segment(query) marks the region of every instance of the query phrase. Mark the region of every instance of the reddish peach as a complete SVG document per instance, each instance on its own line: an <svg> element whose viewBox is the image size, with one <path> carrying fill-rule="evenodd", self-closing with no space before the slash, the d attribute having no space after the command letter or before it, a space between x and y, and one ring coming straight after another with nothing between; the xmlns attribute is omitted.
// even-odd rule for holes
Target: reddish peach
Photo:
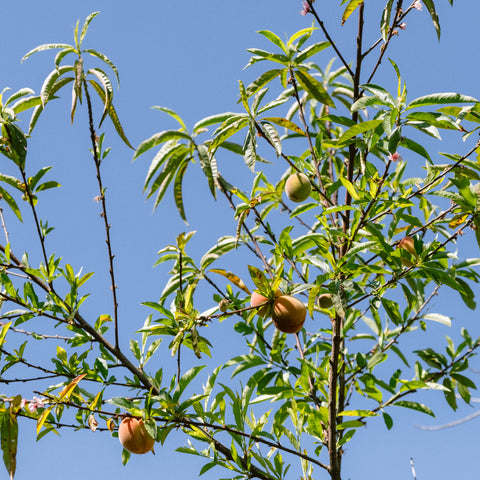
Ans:
<svg viewBox="0 0 480 480"><path fill-rule="evenodd" d="M250 305L253 307L258 307L266 302L270 301L268 298L260 294L256 290L251 294ZM267 303L258 309L257 314L263 317L268 315L271 310L270 305ZM275 297L279 297L283 293L278 288L275 293Z"/></svg>
<svg viewBox="0 0 480 480"><path fill-rule="evenodd" d="M122 420L118 430L118 434L120 442L125 449L134 454L145 454L152 450L155 440L150 436L145 427L143 420L130 417L127 417Z"/></svg>
<svg viewBox="0 0 480 480"><path fill-rule="evenodd" d="M294 297L287 295L283 295L276 298L273 304L272 320L276 328L282 332L287 333L297 333L303 327L306 317L306 307L301 301Z"/></svg>

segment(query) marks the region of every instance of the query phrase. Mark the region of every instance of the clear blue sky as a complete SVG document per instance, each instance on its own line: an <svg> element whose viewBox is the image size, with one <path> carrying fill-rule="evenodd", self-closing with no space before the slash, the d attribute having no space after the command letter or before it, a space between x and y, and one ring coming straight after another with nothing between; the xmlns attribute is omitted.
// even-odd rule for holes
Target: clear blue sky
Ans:
<svg viewBox="0 0 480 480"><path fill-rule="evenodd" d="M38 92L53 63L53 53L40 53L20 64L21 57L36 45L53 42L72 43L74 22L99 9L101 13L92 23L85 43L109 56L120 70L121 88L115 92L114 102L131 143L135 146L155 132L174 126L165 115L149 108L155 104L175 109L190 126L207 115L237 109L238 79L247 84L259 70L242 71L249 58L246 48L268 46L256 30L269 29L282 36L311 25L311 18L300 16L301 0L216 0L152 1L86 0L79 2L25 0L2 5L0 90L9 85L13 91L28 86ZM167 192L168 202L153 213L141 190L151 156L141 157L132 164L132 152L124 147L107 124L106 144L113 148L104 169L119 287L122 345L127 347L130 336L142 325L148 311L139 303L157 298L165 280L165 270L152 268L157 251L183 231L197 230L191 253L200 256L220 235L235 232L229 209L214 205L198 168L187 177L186 209L190 227L181 222ZM92 199L97 195L85 114L81 108L72 128L69 118L70 97L65 91L63 98L49 104L30 142L29 159L33 167L54 165L51 176L62 183L62 193L46 192L40 206L41 216L57 227L47 246L77 268L97 272L89 285L92 296L84 307L86 316L110 311L110 295L99 206ZM437 415L436 420L408 411L394 411L394 431L387 432L381 420L372 423L347 446L344 468L346 477L354 480L373 479L406 480L412 478L408 459L414 456L418 480L439 480L455 478L477 478L480 465L477 440L478 420L435 433L418 430L414 424L437 425L457 419L475 410L465 406L455 415L444 406L444 400L430 392ZM185 442L181 435L171 435L163 448L156 446L157 454L133 457L127 467L122 467L119 441L104 433L61 431L61 436L50 435L36 443L34 422L21 422L16 480L39 478L79 480L102 478L196 478L201 463L173 450ZM410 99L431 92L456 91L480 98L477 35L480 6L477 2L460 2L452 9L446 0L436 2L444 34L439 44L427 12L412 12L407 21L407 30L400 33L388 55L395 60L407 82ZM353 19L342 29L334 11L338 2L316 1L340 48L351 49ZM466 311L455 295L438 298L435 308L467 322L478 336L478 312ZM19 246L34 253L39 249L26 227L16 225L10 216L10 232ZM396 80L387 60L376 82L394 86ZM430 338L422 337L424 344L452 333L439 325ZM470 257L479 256L477 246L467 238L461 245ZM454 152L461 144L432 144L432 150ZM228 344L218 337L217 354L222 358L228 354ZM175 369L174 363L166 350L163 361L167 373ZM204 478L222 478L229 473L216 468ZM377 38L379 18L368 29L370 39ZM372 5L384 5L380 0L366 2L367 15ZM29 389L13 384L7 392L15 393L15 388ZM324 57L324 64L334 55L330 50ZM0 478L8 478L2 464Z"/></svg>

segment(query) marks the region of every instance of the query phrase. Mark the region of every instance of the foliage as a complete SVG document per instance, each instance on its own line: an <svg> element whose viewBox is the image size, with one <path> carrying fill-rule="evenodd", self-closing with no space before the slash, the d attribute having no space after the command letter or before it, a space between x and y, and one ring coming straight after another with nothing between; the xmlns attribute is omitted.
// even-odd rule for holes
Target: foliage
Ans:
<svg viewBox="0 0 480 480"><path fill-rule="evenodd" d="M359 429L380 416L389 430L393 426L391 407L398 406L433 415L431 407L414 399L418 390L438 390L454 411L459 397L468 404L475 385L468 375L469 360L480 344L460 325L461 344L447 337L445 345L413 351L405 339L431 327L429 321L452 325L450 317L431 310L432 299L443 289L452 289L471 310L476 307L471 285L479 280L477 258L459 258L455 249L459 235L473 235L480 246L480 147L472 139L480 124L480 101L461 93L434 93L410 99L399 68L392 59L387 66L398 81L394 93L373 82L391 41L419 4L387 1L383 9L357 0L340 2L342 23L359 18L354 63L342 55L326 28L312 0L305 1L303 12L311 14L315 23L284 40L271 31L259 31L271 49L252 48L248 68L265 67L249 85L239 82L238 111L211 115L189 129L177 113L166 107L154 107L178 121L179 128L158 132L138 145L133 156L153 155L144 185L148 198L156 194L155 207L160 205L171 185L180 217L186 221L183 182L187 168L198 160L212 196L230 205L238 228L227 232L198 260L188 252L193 232L178 234L176 244L161 248L157 264L171 262L170 276L157 300L143 303L152 311L125 353L119 346L114 260L101 166L108 152L98 131L108 115L122 141L130 146L115 109L111 77L98 67L84 68L86 53L107 65L119 82L117 67L103 53L81 47L95 11L74 31L74 44L44 44L25 54L60 49L38 95L25 88L0 101L1 152L18 168L18 177L0 173L0 195L19 222L28 208L41 249L41 260L33 264L27 253L20 257L5 228L5 241L0 245L2 324L0 335L1 377L26 368L34 379L38 369L60 381L36 393L34 400L2 397L0 423L4 464L14 478L19 417L37 421L37 438L60 429L71 416L79 427L116 432L116 426L125 415L143 418L148 432L162 445L171 431L181 429L190 440L177 450L204 458L200 475L217 466L230 470L232 478L282 479L293 465L302 470L302 478L325 477L340 480L343 449ZM111 314L99 313L96 321L81 315L90 273L75 272L71 265L48 249L49 226L36 215L42 191L60 186L55 180L47 180L50 166L30 173L28 139L47 105L72 83L71 122L82 99L86 98L90 137L104 221L113 301ZM250 307L249 281L271 307L278 289L303 301L310 316L299 334L287 335L275 329L268 314L273 308ZM29 357L27 347L37 339L54 338L41 329L40 318L69 335L58 342L52 368ZM218 323L229 318L240 351L225 363L217 359L212 345ZM309 199L292 209L283 194L286 178L296 171L307 175L312 187ZM441 130L462 136L466 151L442 154L445 163L438 163L424 138L441 139ZM251 188L247 193L219 167L219 157L243 159ZM177 366L177 374L168 379L150 360L161 354L161 340L165 340ZM379 39L372 45L363 46L363 24L367 14L381 17ZM284 163L282 179L273 184L262 151ZM233 255L249 266L250 280L222 267ZM31 325L32 338L12 350L5 341L22 333L21 324ZM433 0L423 1L439 37L440 25ZM93 88L103 108L96 128L90 92ZM27 133L18 126L18 114L33 109ZM323 53L333 50L341 65L334 70L332 61L322 69ZM199 287L211 289L210 306L202 312ZM188 367L180 354L187 348L199 359ZM423 170L409 168L407 157L426 162ZM77 57L73 65L62 65L70 53ZM130 454L124 450L122 460L127 463Z"/></svg>

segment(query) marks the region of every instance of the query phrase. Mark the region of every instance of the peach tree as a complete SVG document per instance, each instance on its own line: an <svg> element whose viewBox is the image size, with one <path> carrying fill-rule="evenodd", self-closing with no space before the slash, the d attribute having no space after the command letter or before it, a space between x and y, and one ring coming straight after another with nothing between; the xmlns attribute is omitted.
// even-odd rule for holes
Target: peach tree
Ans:
<svg viewBox="0 0 480 480"><path fill-rule="evenodd" d="M346 445L355 449L355 433L371 422L384 421L387 430L393 426L392 407L402 407L433 415L431 406L420 400L422 391L436 390L454 411L459 400L468 403L475 385L467 369L480 344L462 324L432 309L432 301L442 290L452 290L469 309L475 309L472 286L480 278L475 270L480 258L462 258L456 248L460 235L472 236L480 246L480 147L475 135L480 123L480 102L461 93L433 93L410 99L399 66L386 55L392 42L402 42L407 17L424 8L440 38L440 25L433 0L408 2L388 0L381 6L356 0L338 2L339 23L356 24L351 58L337 46L314 0L304 0L302 14L313 22L285 39L268 30L258 32L271 48L251 48L248 68L256 71L253 82L239 82L238 111L214 114L190 127L169 107L155 107L178 123L178 128L160 131L132 148L114 106L114 83L119 80L116 65L100 51L81 48L94 13L74 29L74 44L44 44L27 53L23 59L42 51L55 50L54 66L37 95L27 88L0 97L1 151L10 173L0 173L2 239L0 243L1 383L27 373L32 389L1 397L0 410L2 458L12 479L15 472L19 420L36 422L37 438L68 427L85 428L117 437L119 424L127 418L141 419L158 452L171 432L182 431L187 439L177 450L203 458L202 474L215 467L219 475L267 480L288 478L290 467L302 478L342 479L342 459ZM194 232L178 232L175 244L159 246L158 264L168 263L171 274L154 299L144 299L151 312L142 326L132 329L129 350L122 347L119 335L117 284L103 173L108 152L102 126L107 116L133 158L151 159L144 187L157 208L171 189L180 218L187 220L183 189L186 170L195 168L214 198L230 207L233 228L226 226L222 236L198 259L188 251ZM30 165L28 143L52 100L71 90L71 122L79 106L85 109L104 227L112 298L112 310L89 319L81 309L95 297L87 290L91 273L76 272L68 261L49 250L50 225L37 214L44 190L60 187L46 165L35 172ZM416 350L408 340L434 323L449 324L461 340L457 345L447 336L444 343ZM9 237L7 225L22 220L27 210L38 246L35 255L20 251ZM440 131L463 139L460 151L432 154L432 139L440 140ZM232 355L227 359L215 354L220 322L227 326ZM51 364L35 355L36 341L47 338L52 342ZM392 91L376 83L381 68L398 86ZM244 163L242 176L231 174L223 161ZM375 41L365 31L365 23L380 25ZM160 364L170 362L176 373L165 379ZM121 460L126 464L131 454L124 448ZM30 120L26 127L19 119L29 112Z"/></svg>

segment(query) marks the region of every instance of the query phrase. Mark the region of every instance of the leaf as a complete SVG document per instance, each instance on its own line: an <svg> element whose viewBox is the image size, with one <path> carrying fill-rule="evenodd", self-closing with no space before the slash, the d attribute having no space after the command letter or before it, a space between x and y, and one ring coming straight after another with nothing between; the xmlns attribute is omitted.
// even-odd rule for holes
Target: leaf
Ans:
<svg viewBox="0 0 480 480"><path fill-rule="evenodd" d="M74 66L64 66L53 70L45 79L41 89L40 96L43 106L45 106L53 94L53 93L59 89L54 87L58 79L63 75L69 72L74 72Z"/></svg>
<svg viewBox="0 0 480 480"><path fill-rule="evenodd" d="M110 79L108 78L107 74L98 68L92 68L88 70L87 74L93 74L99 81L102 85L104 89L104 95L100 96L104 104L104 109L99 124L99 129L107 115L112 102L113 96L113 91Z"/></svg>
<svg viewBox="0 0 480 480"><path fill-rule="evenodd" d="M90 23L96 15L97 16L100 12L98 11L94 11L96 12L93 12L87 16L82 28L82 29L78 43L80 48L84 38L86 34Z"/></svg>
<svg viewBox="0 0 480 480"><path fill-rule="evenodd" d="M113 62L106 56L100 52L97 51L92 49L86 49L82 52L88 53L93 56L99 59L109 66L113 71L115 75L117 82L118 85L120 85L120 81L118 72L117 68Z"/></svg>
<svg viewBox="0 0 480 480"><path fill-rule="evenodd" d="M275 78L280 75L283 70L279 69L270 70L265 72L259 77L250 84L246 89L246 93L247 97L250 97L256 93L267 84Z"/></svg>
<svg viewBox="0 0 480 480"><path fill-rule="evenodd" d="M346 178L340 177L340 181L347 190L351 197L355 200L359 200L360 198L358 193L353 184L348 180Z"/></svg>
<svg viewBox="0 0 480 480"><path fill-rule="evenodd" d="M304 131L294 123L289 120L286 119L281 117L265 117L261 120L263 121L267 121L283 127L290 130L294 131L294 132L304 136L306 135Z"/></svg>
<svg viewBox="0 0 480 480"><path fill-rule="evenodd" d="M152 148L162 143L172 140L177 140L182 139L191 140L191 137L187 134L178 130L165 130L167 131L162 131L155 134L148 139L143 141L137 148L134 155L133 159L135 160L136 158Z"/></svg>
<svg viewBox="0 0 480 480"><path fill-rule="evenodd" d="M362 122L351 127L342 134L338 140L338 144L342 144L354 137L362 133L372 130L376 129L383 121L379 119L371 120Z"/></svg>
<svg viewBox="0 0 480 480"><path fill-rule="evenodd" d="M424 0L424 3L428 10L432 19L434 27L436 31L438 39L440 40L441 32L438 16L436 12L435 7L433 0Z"/></svg>
<svg viewBox="0 0 480 480"><path fill-rule="evenodd" d="M410 102L406 109L407 110L414 108L432 105L448 104L457 103L474 103L479 102L475 98L457 93L448 92L444 93L431 94L419 97Z"/></svg>
<svg viewBox="0 0 480 480"><path fill-rule="evenodd" d="M239 288L248 294L250 294L251 293L248 288L240 278L236 275L231 272L227 272L226 270L220 269L210 269L210 272L216 273L222 275Z"/></svg>
<svg viewBox="0 0 480 480"><path fill-rule="evenodd" d="M196 366L187 371L179 380L177 385L173 393L172 397L174 402L177 403L179 400L181 395L190 382L194 379L197 375L205 366Z"/></svg>
<svg viewBox="0 0 480 480"><path fill-rule="evenodd" d="M7 204L15 214L20 221L24 221L22 219L21 212L15 200L14 199L4 188L0 187L0 198L6 202Z"/></svg>
<svg viewBox="0 0 480 480"><path fill-rule="evenodd" d="M288 55L288 51L285 45L281 39L274 33L270 31L266 30L261 30L257 32L257 33L261 34L284 51Z"/></svg>
<svg viewBox="0 0 480 480"><path fill-rule="evenodd" d="M81 374L73 379L67 386L65 386L59 396L60 399L68 401L72 392L77 385L86 375L87 374Z"/></svg>
<svg viewBox="0 0 480 480"><path fill-rule="evenodd" d="M74 48L70 45L66 44L43 44L31 50L26 54L24 56L21 60L21 62L22 62L29 57L35 53L51 49L70 49Z"/></svg>
<svg viewBox="0 0 480 480"><path fill-rule="evenodd" d="M434 321L442 324L446 326L451 327L451 318L441 314L434 313L430 313L430 314L423 315L421 318L428 320Z"/></svg>
<svg viewBox="0 0 480 480"><path fill-rule="evenodd" d="M301 70L296 70L295 75L303 89L307 92L314 98L323 104L335 108L335 104L323 86L316 78L305 72Z"/></svg>
<svg viewBox="0 0 480 480"><path fill-rule="evenodd" d="M435 417L435 416L431 409L425 405L417 402L409 401L398 401L393 404L394 405L400 406L402 407L412 409L429 415L433 417Z"/></svg>
<svg viewBox="0 0 480 480"><path fill-rule="evenodd" d="M342 16L342 20L341 24L343 25L345 22L349 17L358 7L358 6L362 4L364 0L350 0L344 11L344 12Z"/></svg>
<svg viewBox="0 0 480 480"><path fill-rule="evenodd" d="M128 147L133 148L126 136L117 114L113 104L110 104L107 112L113 124L115 129L120 137ZM94 80L90 79L89 82L94 88L102 100L105 106L105 98L102 97L104 94L102 87Z"/></svg>
<svg viewBox="0 0 480 480"><path fill-rule="evenodd" d="M9 473L10 479L13 480L16 469L16 460L18 436L18 424L16 414L15 416L11 410L11 407L0 413L0 425L1 447L3 454L4 465Z"/></svg>

